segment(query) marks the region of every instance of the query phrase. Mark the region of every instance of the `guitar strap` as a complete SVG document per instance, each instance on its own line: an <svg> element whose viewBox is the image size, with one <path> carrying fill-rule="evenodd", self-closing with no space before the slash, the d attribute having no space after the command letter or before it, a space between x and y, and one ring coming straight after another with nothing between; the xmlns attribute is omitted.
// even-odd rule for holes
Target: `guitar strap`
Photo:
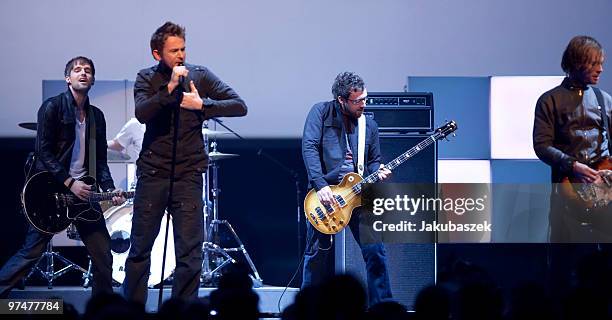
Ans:
<svg viewBox="0 0 612 320"><path fill-rule="evenodd" d="M95 179L97 178L96 171L96 125L95 127L96 122L94 116L93 109L90 105L87 108L87 116L88 120L87 120L89 131L89 135L88 139L89 145L88 151L89 155L88 160L88 174Z"/></svg>
<svg viewBox="0 0 612 320"><path fill-rule="evenodd" d="M364 171L365 149L365 144L366 122L366 117L364 113L358 119L358 160L357 164L358 174L363 177Z"/></svg>
<svg viewBox="0 0 612 320"><path fill-rule="evenodd" d="M595 87L592 87L594 91L597 98L598 104L600 108L603 126L605 135L607 132L608 147L608 151L612 157L612 144L610 131L609 120L607 115L606 108L604 101L603 96L600 89Z"/></svg>

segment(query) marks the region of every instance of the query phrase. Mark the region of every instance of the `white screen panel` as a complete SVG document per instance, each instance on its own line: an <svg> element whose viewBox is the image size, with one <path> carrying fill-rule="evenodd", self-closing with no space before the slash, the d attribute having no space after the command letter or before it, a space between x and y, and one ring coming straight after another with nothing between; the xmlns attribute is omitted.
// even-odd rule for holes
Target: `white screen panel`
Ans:
<svg viewBox="0 0 612 320"><path fill-rule="evenodd" d="M491 183L491 170L490 161L486 160L438 160L438 183Z"/></svg>
<svg viewBox="0 0 612 320"><path fill-rule="evenodd" d="M533 151L532 136L535 104L540 95L560 84L563 78L562 76L510 76L506 77L491 77L490 103L491 127L491 159L538 159Z"/></svg>

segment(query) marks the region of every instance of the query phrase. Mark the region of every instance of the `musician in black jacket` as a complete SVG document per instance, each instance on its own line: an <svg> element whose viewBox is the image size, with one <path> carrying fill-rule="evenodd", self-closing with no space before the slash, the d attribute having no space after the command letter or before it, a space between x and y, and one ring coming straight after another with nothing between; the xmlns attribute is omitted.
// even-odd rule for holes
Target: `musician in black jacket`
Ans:
<svg viewBox="0 0 612 320"><path fill-rule="evenodd" d="M80 56L72 59L66 64L64 75L68 88L66 92L46 100L39 109L35 153L35 171L49 171L59 184L63 184L80 199L86 200L93 191L91 187L77 179L89 173L89 128L95 122L96 138L96 162L95 166L97 182L102 191L111 191L115 189L106 160L106 124L102 111L89 103L88 93L95 80L95 69L92 59ZM94 221L74 221L80 236L92 260L92 270L93 276L92 293L112 292L112 257L110 249L110 237L105 225L104 219L101 217ZM6 262L0 271L0 297L6 297L11 289L21 280L40 257L52 236L41 232L30 225L25 242L20 250ZM113 202L117 205L125 201L124 197L114 197Z"/></svg>
<svg viewBox="0 0 612 320"><path fill-rule="evenodd" d="M576 177L576 182L587 183L600 182L605 171L594 169L592 165L611 155L609 133L612 128L610 121L612 114L612 100L609 94L600 90L601 96L597 96L596 89L592 86L597 84L603 71L604 51L599 42L588 36L576 36L569 43L563 55L561 65L567 76L560 85L543 94L537 101L533 133L533 143L536 154L542 161L551 166L553 187L551 196L550 225L550 242L573 242L612 241L612 220L608 214L599 214L571 206L560 192L560 183L564 177ZM603 119L604 114L608 120Z"/></svg>
<svg viewBox="0 0 612 320"><path fill-rule="evenodd" d="M204 120L222 116L244 116L247 112L246 105L236 92L205 67L185 63L185 28L171 22L166 22L153 33L150 43L153 58L160 63L137 73L134 92L136 118L146 126L142 148L137 164L137 174L138 178L134 203L134 215L132 223L130 252L126 264L126 276L123 286L124 296L130 300L145 304L147 297L147 285L151 261L151 250L160 228L165 209L173 216L173 229L176 258L172 295L184 298L197 298L202 265L202 248L204 223L202 194L203 186L202 175L208 164L208 158L203 141L202 126Z"/></svg>
<svg viewBox="0 0 612 320"><path fill-rule="evenodd" d="M351 172L359 172L359 142L358 119L362 118L365 124L364 138L363 167L364 176L377 172L382 181L392 173L380 164L380 146L377 123L363 114L366 103L367 93L363 79L355 73L344 72L337 75L332 88L333 100L315 104L310 111L304 125L302 144L302 154L308 176L309 186L317 191L317 197L323 205L338 205L330 186L338 184L344 176ZM369 307L392 296L387 265L386 249L377 235L362 226L365 213L362 208L358 208L348 224L349 228L360 247L366 267ZM332 236L321 233L307 222L307 242L304 257L302 288L323 283L333 272Z"/></svg>

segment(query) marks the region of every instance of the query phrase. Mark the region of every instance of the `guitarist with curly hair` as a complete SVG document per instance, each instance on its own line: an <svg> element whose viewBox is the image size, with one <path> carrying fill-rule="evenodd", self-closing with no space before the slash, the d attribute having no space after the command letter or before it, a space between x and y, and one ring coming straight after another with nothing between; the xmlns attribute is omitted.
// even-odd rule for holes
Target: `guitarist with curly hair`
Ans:
<svg viewBox="0 0 612 320"><path fill-rule="evenodd" d="M341 181L343 177L352 172L367 174L377 173L380 180L385 180L392 172L380 164L380 149L377 124L374 120L363 115L367 93L364 82L360 76L351 72L343 72L336 77L332 90L334 100L315 104L309 112L304 127L302 143L302 151L310 186L314 189L321 204L327 206L337 206L338 202L330 187ZM391 294L385 246L371 232L360 226L360 220L364 215L359 207L348 223L350 228L361 249L366 266L369 304L371 306L383 300L391 298ZM330 252L333 236L318 231L311 224L307 223L307 243L305 251L302 287L321 284L333 271L333 253ZM359 159L359 131L363 133L364 145L362 163ZM359 122L363 127L359 130Z"/></svg>

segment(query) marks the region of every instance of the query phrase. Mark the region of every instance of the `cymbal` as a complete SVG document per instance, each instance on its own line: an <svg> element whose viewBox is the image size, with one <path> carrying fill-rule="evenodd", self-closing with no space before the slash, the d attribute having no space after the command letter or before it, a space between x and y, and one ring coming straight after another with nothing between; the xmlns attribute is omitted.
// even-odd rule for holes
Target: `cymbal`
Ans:
<svg viewBox="0 0 612 320"><path fill-rule="evenodd" d="M214 161L222 160L236 157L240 157L239 156L238 154L229 154L218 152L210 152L208 155L210 160L213 161Z"/></svg>
<svg viewBox="0 0 612 320"><path fill-rule="evenodd" d="M231 133L227 131L220 131L212 130L207 128L203 128L202 130L202 134L204 135L211 136L215 137L213 136L226 135Z"/></svg>
<svg viewBox="0 0 612 320"><path fill-rule="evenodd" d="M37 123L35 122L21 122L23 123L19 123L18 126L25 129L32 130L36 131L37 129Z"/></svg>
<svg viewBox="0 0 612 320"><path fill-rule="evenodd" d="M109 149L107 149L107 160L113 162L130 162L131 159L130 156L124 153L115 150Z"/></svg>

